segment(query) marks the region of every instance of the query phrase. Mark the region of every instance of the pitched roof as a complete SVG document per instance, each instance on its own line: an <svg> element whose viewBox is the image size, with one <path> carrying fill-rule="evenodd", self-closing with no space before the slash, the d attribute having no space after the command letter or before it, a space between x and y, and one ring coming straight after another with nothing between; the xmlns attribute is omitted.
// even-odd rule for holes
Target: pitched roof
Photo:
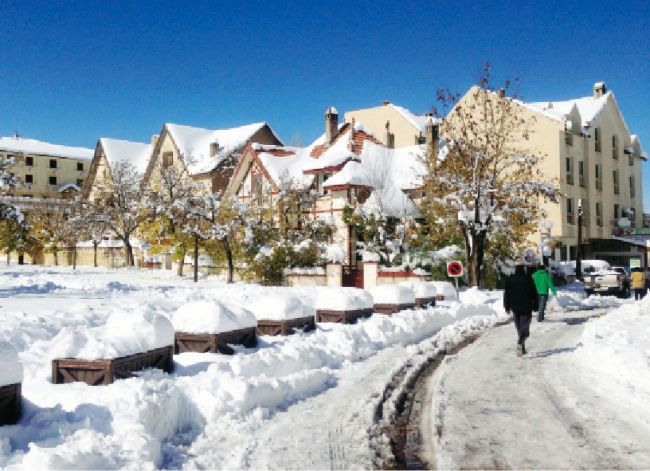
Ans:
<svg viewBox="0 0 650 471"><path fill-rule="evenodd" d="M12 152L19 152L27 154L43 155L57 157L70 158L84 160L91 160L94 153L93 149L78 147L72 147L49 143L41 141L14 136L10 137L0 137L0 150Z"/></svg>
<svg viewBox="0 0 650 471"><path fill-rule="evenodd" d="M121 162L127 162L134 166L139 173L144 173L147 167L152 151L152 146L151 144L106 138L100 138L100 142L109 165L112 167Z"/></svg>
<svg viewBox="0 0 650 471"><path fill-rule="evenodd" d="M600 97L585 97L563 101L535 102L526 104L537 111L543 111L548 116L559 120L564 121L575 107L580 114L582 127L587 127L594 122L606 104L609 98L614 96L611 91L604 94Z"/></svg>
<svg viewBox="0 0 650 471"><path fill-rule="evenodd" d="M267 125L279 142L281 141L266 122L260 122L234 128L226 129L212 130L170 123L166 123L165 126L185 160L189 173L193 175L210 171L216 167L234 152L244 147L254 134ZM211 156L211 146L214 142L218 144L217 155Z"/></svg>

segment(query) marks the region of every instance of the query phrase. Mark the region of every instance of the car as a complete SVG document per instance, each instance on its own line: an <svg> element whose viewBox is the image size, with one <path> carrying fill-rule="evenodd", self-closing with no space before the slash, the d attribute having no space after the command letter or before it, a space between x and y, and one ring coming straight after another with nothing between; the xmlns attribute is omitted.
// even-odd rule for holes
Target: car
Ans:
<svg viewBox="0 0 650 471"><path fill-rule="evenodd" d="M588 297L593 294L610 295L614 295L619 297L626 298L630 296L630 277L627 271L624 267L610 267L591 272L590 274L585 274L583 280L585 292Z"/></svg>

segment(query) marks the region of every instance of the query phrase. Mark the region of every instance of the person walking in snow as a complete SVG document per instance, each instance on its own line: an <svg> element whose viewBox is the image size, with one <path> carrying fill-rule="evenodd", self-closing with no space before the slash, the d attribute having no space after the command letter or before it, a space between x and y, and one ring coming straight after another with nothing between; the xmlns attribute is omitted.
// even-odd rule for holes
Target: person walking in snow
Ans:
<svg viewBox="0 0 650 471"><path fill-rule="evenodd" d="M635 296L635 300L639 300L643 298L645 293L645 277L643 273L640 268L635 268L632 273L630 279L632 288L634 291Z"/></svg>
<svg viewBox="0 0 650 471"><path fill-rule="evenodd" d="M542 322L544 319L545 310L548 300L550 290L554 296L557 296L557 291L552 281L552 279L547 269L547 265L543 262L533 274L532 277L535 284L538 296L538 321Z"/></svg>
<svg viewBox="0 0 650 471"><path fill-rule="evenodd" d="M529 330L533 311L537 311L538 307L538 296L534 281L525 271L523 261L520 257L515 258L515 273L507 278L503 297L504 309L509 314L512 312L514 322L517 332L518 338L516 354L520 357L526 353L525 342L529 335Z"/></svg>

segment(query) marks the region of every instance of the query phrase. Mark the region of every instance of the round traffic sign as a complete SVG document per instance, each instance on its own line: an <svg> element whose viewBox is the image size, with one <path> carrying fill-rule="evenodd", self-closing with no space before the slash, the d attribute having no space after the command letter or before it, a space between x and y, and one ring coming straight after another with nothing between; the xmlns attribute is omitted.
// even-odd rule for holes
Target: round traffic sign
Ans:
<svg viewBox="0 0 650 471"><path fill-rule="evenodd" d="M461 262L459 261L452 261L447 264L447 272L449 277L459 277L463 276L463 266Z"/></svg>

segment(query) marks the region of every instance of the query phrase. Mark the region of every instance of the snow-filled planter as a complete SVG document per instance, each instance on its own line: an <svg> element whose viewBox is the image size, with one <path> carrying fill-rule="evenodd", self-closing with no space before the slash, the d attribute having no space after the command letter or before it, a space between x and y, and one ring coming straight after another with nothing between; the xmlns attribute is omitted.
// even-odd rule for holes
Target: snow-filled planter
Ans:
<svg viewBox="0 0 650 471"><path fill-rule="evenodd" d="M380 285L374 288L370 291L374 301L374 312L381 314L392 314L405 309L413 308L415 305L415 294L412 288L402 285L391 284L393 285Z"/></svg>
<svg viewBox="0 0 650 471"><path fill-rule="evenodd" d="M251 308L257 320L257 335L289 335L295 333L299 328L306 332L315 329L315 313L313 307L306 305L294 296L288 295L271 295L260 298Z"/></svg>
<svg viewBox="0 0 650 471"><path fill-rule="evenodd" d="M23 374L23 370L16 351L11 345L5 342L0 342L0 426L16 424L20 417L22 400L21 397L21 385Z"/></svg>
<svg viewBox="0 0 650 471"><path fill-rule="evenodd" d="M355 323L358 319L371 316L373 311L373 299L367 291L360 289L347 287L345 288L324 288L319 291L316 303L316 321L324 323L329 322L348 324Z"/></svg>
<svg viewBox="0 0 650 471"><path fill-rule="evenodd" d="M122 379L134 376L134 372L149 368L158 368L168 373L173 372L173 343L174 337L173 326L167 318L159 314L151 312L141 313L137 312L115 311L108 317L104 327L72 331L62 331L55 341L59 349L63 349L63 357L52 360L52 382L56 384L81 381L90 385L111 384L117 379Z"/></svg>
<svg viewBox="0 0 650 471"><path fill-rule="evenodd" d="M401 284L412 289L415 294L415 306L421 308L433 306L435 305L437 291L434 285L430 284L429 282L415 281L409 281L403 282Z"/></svg>
<svg viewBox="0 0 650 471"><path fill-rule="evenodd" d="M219 302L199 301L186 304L177 310L172 319L175 332L175 353L191 352L232 354L236 351L230 345L242 345L248 348L255 347L257 343L256 329L257 321L253 314L245 310L235 313Z"/></svg>
<svg viewBox="0 0 650 471"><path fill-rule="evenodd" d="M451 282L445 281L431 281L430 283L436 290L436 299L440 301L444 300L449 301L458 300L458 295L454 286Z"/></svg>

